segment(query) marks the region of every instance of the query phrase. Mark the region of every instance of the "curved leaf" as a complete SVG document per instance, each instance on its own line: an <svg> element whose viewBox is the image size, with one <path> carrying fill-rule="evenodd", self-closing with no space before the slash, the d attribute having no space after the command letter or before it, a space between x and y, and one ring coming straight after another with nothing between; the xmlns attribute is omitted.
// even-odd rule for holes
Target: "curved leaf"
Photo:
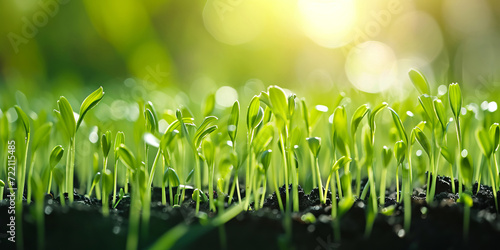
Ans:
<svg viewBox="0 0 500 250"><path fill-rule="evenodd" d="M489 130L490 140L492 143L493 151L495 152L497 151L499 147L500 137L500 125L497 123L495 123L491 125Z"/></svg>
<svg viewBox="0 0 500 250"><path fill-rule="evenodd" d="M408 138L402 122L399 116L396 111L389 107L388 109L391 111L392 117L395 125L397 129L399 135L406 145L408 145Z"/></svg>
<svg viewBox="0 0 500 250"><path fill-rule="evenodd" d="M206 97L204 104L202 108L203 112L203 116L205 117L210 115L213 111L215 107L215 95L213 92Z"/></svg>
<svg viewBox="0 0 500 250"><path fill-rule="evenodd" d="M333 164L331 170L330 168L329 176L330 176L341 168L343 167L352 161L352 159L348 157L344 156L343 156L340 158Z"/></svg>
<svg viewBox="0 0 500 250"><path fill-rule="evenodd" d="M355 111L351 119L351 136L354 136L359 125L359 124L365 115L368 114L370 109L369 108L367 104L363 104Z"/></svg>
<svg viewBox="0 0 500 250"><path fill-rule="evenodd" d="M80 126L82 121L87 112L99 103L102 99L104 95L103 89L104 88L100 87L88 96L85 99L82 103L80 109L78 121L76 125L76 129L77 131Z"/></svg>
<svg viewBox="0 0 500 250"><path fill-rule="evenodd" d="M392 159L392 152L391 148L387 147L388 146L383 146L382 153L383 166L386 168L388 167Z"/></svg>
<svg viewBox="0 0 500 250"><path fill-rule="evenodd" d="M371 134L372 134L371 130L369 126L365 126L363 129L362 134L362 146L364 150L365 156L364 155L365 164L367 165L371 165L373 156L373 151L372 138Z"/></svg>
<svg viewBox="0 0 500 250"><path fill-rule="evenodd" d="M146 131L153 134L157 132L158 130L158 122L155 118L155 116L151 110L150 109L146 109L144 112L145 119L146 123Z"/></svg>
<svg viewBox="0 0 500 250"><path fill-rule="evenodd" d="M410 137L410 145L413 145L415 143L416 137L415 132L416 134L416 129L414 129L416 128L412 129ZM425 121L421 121L417 126L415 126L420 128L420 130L424 131L426 122Z"/></svg>
<svg viewBox="0 0 500 250"><path fill-rule="evenodd" d="M405 159L407 147L404 141L399 141L395 143L394 150L394 154L398 164L402 164Z"/></svg>
<svg viewBox="0 0 500 250"><path fill-rule="evenodd" d="M50 136L53 125L51 122L47 122L41 126L35 131L33 141L33 152L35 152L40 146L42 144L48 140Z"/></svg>
<svg viewBox="0 0 500 250"><path fill-rule="evenodd" d="M376 130L375 129L375 118L378 113L388 106L388 103L384 102L375 107L374 109L369 111L369 125L372 131Z"/></svg>
<svg viewBox="0 0 500 250"><path fill-rule="evenodd" d="M76 132L76 125L75 118L72 107L71 106L67 99L63 96L61 96L57 103L58 104L59 112L60 116L58 117L63 120L61 121L64 126L64 127L69 138L73 138Z"/></svg>
<svg viewBox="0 0 500 250"><path fill-rule="evenodd" d="M205 193L199 189L195 189L192 194L192 199L195 201L205 202L209 200L208 199Z"/></svg>
<svg viewBox="0 0 500 250"><path fill-rule="evenodd" d="M284 90L279 87L274 85L268 88L269 98L272 110L275 116L283 120L286 120L288 116L288 109L287 98L285 93Z"/></svg>
<svg viewBox="0 0 500 250"><path fill-rule="evenodd" d="M205 118L201 124L196 130L195 134L193 138L196 141L207 128L213 123L218 120L218 118L214 116L208 116L210 117L205 117Z"/></svg>
<svg viewBox="0 0 500 250"><path fill-rule="evenodd" d="M425 134L420 128L421 127L415 127L414 130L416 139L422 147L428 156L430 156L431 151L431 145Z"/></svg>
<svg viewBox="0 0 500 250"><path fill-rule="evenodd" d="M434 123L435 125L437 115L435 114L433 106L433 101L431 96L424 94L420 96L419 95L418 99L421 106L422 107L427 118L433 127Z"/></svg>
<svg viewBox="0 0 500 250"><path fill-rule="evenodd" d="M198 148L199 148L201 144L201 143L205 137L214 132L218 127L215 125L204 130L196 139L195 145L197 149Z"/></svg>
<svg viewBox="0 0 500 250"><path fill-rule="evenodd" d="M344 106L338 106L335 110L333 114L333 117L332 132L337 135L337 137L342 139L343 141L344 139L344 143L347 143L347 117Z"/></svg>
<svg viewBox="0 0 500 250"><path fill-rule="evenodd" d="M483 154L489 159L493 151L493 148L492 143L488 134L483 128L478 128L480 129L476 130L476 139L478 143Z"/></svg>
<svg viewBox="0 0 500 250"><path fill-rule="evenodd" d="M446 146L442 146L441 149L441 154L446 160L446 161L452 165L456 164L455 163L455 151L453 149L454 147L449 148Z"/></svg>
<svg viewBox="0 0 500 250"><path fill-rule="evenodd" d="M426 79L422 73L414 69L410 69L410 70L408 73L409 76L412 82L415 87L420 93L421 94L426 94L430 95L429 85Z"/></svg>
<svg viewBox="0 0 500 250"><path fill-rule="evenodd" d="M112 146L111 137L112 137L111 133L112 132L108 130L107 132L102 135L101 142L101 146L104 157L107 158L109 153Z"/></svg>
<svg viewBox="0 0 500 250"><path fill-rule="evenodd" d="M262 108L260 106L259 96L254 96L251 101L248 107L247 112L247 127L248 131L255 129L259 124L262 121L264 113Z"/></svg>
<svg viewBox="0 0 500 250"><path fill-rule="evenodd" d="M272 157L272 150L270 149L263 151L261 155L259 160L263 167L264 171L264 173L267 172L268 169L270 165Z"/></svg>
<svg viewBox="0 0 500 250"><path fill-rule="evenodd" d="M156 121L156 127L158 127L158 122L160 121L157 114L156 110L152 102L150 101L148 101L145 105L145 109L149 109L151 112L153 116L155 121Z"/></svg>
<svg viewBox="0 0 500 250"><path fill-rule="evenodd" d="M321 138L319 137L308 137L310 138L306 138L306 140L308 144L310 150L314 157L317 158L320 150L321 148Z"/></svg>
<svg viewBox="0 0 500 250"><path fill-rule="evenodd" d="M232 141L234 145L235 143L237 132L239 119L240 109L240 105L238 101L236 100L233 105L232 108L228 121L228 127L227 127L229 138L230 136L231 141Z"/></svg>
<svg viewBox="0 0 500 250"><path fill-rule="evenodd" d="M23 126L26 134L26 137L30 132L30 121L28 117L24 111L17 105L14 106L14 107Z"/></svg>
<svg viewBox="0 0 500 250"><path fill-rule="evenodd" d="M50 169L53 170L55 166L59 163L63 155L64 151L63 147L60 145L56 145L52 150L50 156Z"/></svg>
<svg viewBox="0 0 500 250"><path fill-rule="evenodd" d="M214 143L210 140L204 140L202 144L202 150L208 165L208 166L210 170L213 166L215 158L215 148Z"/></svg>
<svg viewBox="0 0 500 250"><path fill-rule="evenodd" d="M449 86L448 92L450 105L451 108L455 118L457 121L461 111L463 101L460 86L456 83L451 83Z"/></svg>
<svg viewBox="0 0 500 250"><path fill-rule="evenodd" d="M434 110L438 118L438 120L440 123L443 131L445 130L447 125L448 121L445 108L441 100L439 99L435 99L433 102Z"/></svg>
<svg viewBox="0 0 500 250"><path fill-rule="evenodd" d="M188 176L187 176L185 181L186 183L190 181L190 180L194 174L194 169L192 169L188 174Z"/></svg>
<svg viewBox="0 0 500 250"><path fill-rule="evenodd" d="M125 135L122 131L118 131L115 137L114 147L114 151L115 161L117 161L119 157L118 154L118 150L120 146L120 145L125 143Z"/></svg>
<svg viewBox="0 0 500 250"><path fill-rule="evenodd" d="M288 103L288 119L291 119L295 111L295 107L296 103L295 102L296 96L297 95L293 94L289 96L287 101Z"/></svg>
<svg viewBox="0 0 500 250"><path fill-rule="evenodd" d="M165 170L163 181L164 183L168 181L168 184L173 187L178 187L180 184L180 180L176 172L173 168L167 168L166 172Z"/></svg>
<svg viewBox="0 0 500 250"><path fill-rule="evenodd" d="M132 152L123 144L121 144L118 149L118 154L119 158L123 163L126 166L132 170L135 171L137 168L136 160Z"/></svg>
<svg viewBox="0 0 500 250"><path fill-rule="evenodd" d="M259 153L263 151L270 144L274 137L274 128L272 124L269 123L262 127L256 135L251 144L252 147L255 153Z"/></svg>

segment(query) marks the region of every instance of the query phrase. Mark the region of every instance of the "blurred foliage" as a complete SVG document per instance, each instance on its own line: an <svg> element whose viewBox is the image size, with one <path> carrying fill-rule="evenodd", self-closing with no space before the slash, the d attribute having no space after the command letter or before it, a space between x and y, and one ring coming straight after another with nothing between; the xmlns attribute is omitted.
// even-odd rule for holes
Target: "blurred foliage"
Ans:
<svg viewBox="0 0 500 250"><path fill-rule="evenodd" d="M104 1L37 0L15 1L9 0L0 2L0 89L2 93L0 107L4 108L16 102L13 93L19 89L32 101L43 103L65 94L71 102L83 98L83 94L101 85L117 98L158 99L161 106L186 105L189 98L199 106L204 98L222 86L231 86L249 98L270 84L279 84L305 96L312 92L320 104L333 105L333 97L343 90L352 98L372 99L377 91L388 101L401 101L414 91L406 74L412 66L424 72L433 88L455 81L474 91L473 97L490 100L489 95L499 86L497 68L500 55L500 38L497 15L500 11L500 3L492 0L467 0L457 3L451 0L428 1L378 0L369 2L340 0L322 1L311 0L277 1L212 0L191 2L160 0L130 1ZM40 107L37 103L32 103L33 108Z"/></svg>

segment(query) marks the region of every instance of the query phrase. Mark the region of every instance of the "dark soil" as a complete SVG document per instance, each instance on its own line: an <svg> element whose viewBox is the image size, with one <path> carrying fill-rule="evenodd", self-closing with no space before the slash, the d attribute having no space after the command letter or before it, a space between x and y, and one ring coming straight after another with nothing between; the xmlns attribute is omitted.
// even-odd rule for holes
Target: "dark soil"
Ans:
<svg viewBox="0 0 500 250"><path fill-rule="evenodd" d="M335 242L331 216L332 193L328 192L327 205L320 205L318 188L307 194L299 187L299 213L292 213L292 246L297 249L498 249L500 237L500 220L496 211L491 187L481 185L478 190L477 183L473 188L473 198L474 204L471 210L470 231L468 239L463 239L463 204L457 203L458 195L451 192L450 178L439 176L436 185L436 195L432 205L425 202L425 187L415 189L412 196L412 220L410 232L403 232L403 204L396 202L396 194L394 190L387 190L386 206L395 206L393 215L378 214L370 237L365 237L366 201L356 200L351 209L340 219L341 230L341 242ZM101 210L101 202L94 198L90 199L76 193L74 205L63 208L59 202L59 197L46 196L44 209L45 215L45 239L46 249L124 249L126 245L130 197L126 196L115 209L111 209L109 217L103 217ZM146 249L167 231L180 223L188 224L192 233L185 234L174 246L175 249L221 249L219 228L200 233L201 224L195 213L195 202L190 198L193 190L186 190L186 198L181 207L161 206L161 188L154 188L152 194L150 227L147 234L141 236L139 244L140 249ZM290 248L285 243L285 231L283 225L283 215L279 210L277 197L274 193L265 200L264 207L257 211L243 212L224 225L228 249L277 249L281 247ZM23 224L24 249L37 249L37 234L33 205L24 205ZM14 249L14 245L7 241L8 203L5 199L0 205L0 249ZM217 215L209 211L208 203L201 203L200 210L210 217ZM313 223L302 221L302 215L312 213L317 220ZM285 185L280 190L281 199L285 202ZM226 205L229 198L225 197Z"/></svg>

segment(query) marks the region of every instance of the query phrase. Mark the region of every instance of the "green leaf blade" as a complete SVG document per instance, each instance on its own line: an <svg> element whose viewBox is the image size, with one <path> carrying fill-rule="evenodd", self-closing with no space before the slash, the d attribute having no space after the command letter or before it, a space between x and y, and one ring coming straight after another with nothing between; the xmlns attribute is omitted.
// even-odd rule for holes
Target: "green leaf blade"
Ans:
<svg viewBox="0 0 500 250"><path fill-rule="evenodd" d="M83 120L83 119L87 112L97 105L102 99L104 95L103 87L99 87L99 88L85 98L81 105L80 110L78 122L77 122L75 130L78 130Z"/></svg>

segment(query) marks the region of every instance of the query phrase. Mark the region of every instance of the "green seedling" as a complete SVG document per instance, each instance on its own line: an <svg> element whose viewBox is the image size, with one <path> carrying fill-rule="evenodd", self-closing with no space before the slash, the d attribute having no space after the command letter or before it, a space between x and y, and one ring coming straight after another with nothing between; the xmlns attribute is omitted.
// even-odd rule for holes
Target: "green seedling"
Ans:
<svg viewBox="0 0 500 250"><path fill-rule="evenodd" d="M19 182L18 187L17 198L17 202L20 203L15 207L22 207L20 204L22 202L22 198L24 193L26 170L28 156L31 133L30 121L28 117L24 111L20 107L16 105L15 108L22 126L24 129L25 141L26 145L25 148L24 155L21 154L21 163L19 171L18 178L17 178ZM22 208L17 209L21 214Z"/></svg>
<svg viewBox="0 0 500 250"><path fill-rule="evenodd" d="M28 180L32 179L33 172L35 167L34 167L36 160L37 156L37 152L41 145L46 143L50 137L50 133L52 129L52 124L53 123L49 122L42 125L37 129L35 131L33 139L32 146L31 163L28 172ZM33 181L28 181L27 184L27 201L29 205L31 202L32 191L32 187Z"/></svg>
<svg viewBox="0 0 500 250"><path fill-rule="evenodd" d="M342 167L344 167L351 162L352 159L348 157L344 156L343 156L340 158L335 162L330 170L327 181L325 187L328 187L329 184L332 176L333 174L338 172L338 170ZM323 197L322 203L325 204L326 202L327 193L328 189L325 189L324 193L322 197Z"/></svg>
<svg viewBox="0 0 500 250"><path fill-rule="evenodd" d="M396 175L396 188L397 202L400 202L399 187L399 173L398 175L399 166L403 167L402 166L405 159L406 153L406 149L407 151L406 145L404 141L397 141L394 147L394 154L397 162Z"/></svg>
<svg viewBox="0 0 500 250"><path fill-rule="evenodd" d="M111 143L112 138L111 131L108 131L102 135L101 140L101 147L103 155L103 173L107 168L108 156L111 148L112 146L112 141Z"/></svg>
<svg viewBox="0 0 500 250"><path fill-rule="evenodd" d="M271 163L272 157L272 150L268 149L263 152L262 153L259 160L260 164L259 166L259 170L260 176L259 183L263 183L263 189L261 197L260 202L261 203L257 202L255 203L260 205L256 206L256 210L264 206L264 200L266 192L267 185L267 181L265 177ZM259 201L258 196L256 200L257 201ZM260 184L256 185L260 187Z"/></svg>
<svg viewBox="0 0 500 250"><path fill-rule="evenodd" d="M425 94L430 95L430 90L429 85L426 79L423 74L419 72L420 71L414 69L410 69L410 71L408 72L410 79L414 85L421 95Z"/></svg>
<svg viewBox="0 0 500 250"><path fill-rule="evenodd" d="M52 171L53 178L57 185L59 190L59 194L61 206L65 207L64 189L65 186L64 185L65 176L63 171L61 168L55 167Z"/></svg>
<svg viewBox="0 0 500 250"><path fill-rule="evenodd" d="M460 86L456 83L450 83L448 90L448 96L451 109L454 117L458 144L457 146L458 152L462 152L463 145L461 125L460 119L460 115L462 111L463 101ZM461 185L462 178L460 175L460 168L458 168L459 172L459 176L458 177L459 181L459 185L458 189L460 194L462 191L462 183Z"/></svg>
<svg viewBox="0 0 500 250"><path fill-rule="evenodd" d="M97 172L94 177L92 183L91 187L88 194L87 193L87 197L90 197L92 194L92 192L93 190L95 186L97 191L98 186L99 182L101 179L101 172ZM102 192L96 191L96 195L98 200L100 200L100 197L101 193Z"/></svg>
<svg viewBox="0 0 500 250"><path fill-rule="evenodd" d="M52 173L54 169L60 161L62 158L64 151L64 150L61 145L57 145L52 149L49 160L49 164L50 168L49 170L50 172L49 177L49 181L47 193L50 193L51 189L52 177Z"/></svg>
<svg viewBox="0 0 500 250"><path fill-rule="evenodd" d="M472 192L473 164L471 158L466 149L461 151L460 158L460 167L462 180L465 186L465 192L460 193L460 199L457 201L464 203L464 208L463 233L464 239L467 239L469 234L470 208L473 204L472 199Z"/></svg>
<svg viewBox="0 0 500 250"><path fill-rule="evenodd" d="M370 111L370 109L367 104L363 104L355 111L351 119L351 140L352 144L351 152L353 152L353 159L354 159L353 163L355 164L356 168L357 175L356 178L356 195L359 196L361 188L361 180L362 164L360 163L358 158L359 156L356 137L356 132L362 120Z"/></svg>
<svg viewBox="0 0 500 250"><path fill-rule="evenodd" d="M227 127L228 134L230 138L233 151L231 155L237 156L236 149L236 138L239 120L240 108L239 102L235 101L232 107L229 117ZM238 178L239 167L238 160L235 160L234 166L236 166L234 173L233 185L231 191L233 194L235 186L237 191L238 200L241 204L241 195L239 185L239 176ZM251 167L247 166L246 171L246 180L250 180L250 168ZM250 181L247 181L246 186L246 190L250 191Z"/></svg>
<svg viewBox="0 0 500 250"><path fill-rule="evenodd" d="M217 125L210 125L219 119L213 116L206 117L198 128L196 128L194 135L189 133L186 124L183 119L181 111L177 109L176 116L178 121L179 121L183 136L185 136L194 154L195 158L195 167L194 171L195 185L198 190L201 190L201 173L200 158L197 150L201 145L202 141L210 134L217 130ZM200 199L196 199L196 213L200 212L199 211Z"/></svg>
<svg viewBox="0 0 500 250"><path fill-rule="evenodd" d="M4 181L0 180L0 200L3 200L4 193L5 183Z"/></svg>
<svg viewBox="0 0 500 250"><path fill-rule="evenodd" d="M109 196L113 187L113 176L110 170L109 169L105 169L103 170L102 181L102 211L104 216L107 217L109 214Z"/></svg>
<svg viewBox="0 0 500 250"><path fill-rule="evenodd" d="M321 148L321 138L317 137L308 137L310 138L306 138L306 140L309 146L310 152L312 153L314 161L314 165L316 168L316 175L317 177L320 196L320 200L322 204L325 204L326 200L327 199L323 197L323 187L321 178L321 174L319 166L318 159L319 152Z"/></svg>
<svg viewBox="0 0 500 250"><path fill-rule="evenodd" d="M116 209L117 206L124 197L125 195L123 188L120 188L119 195L119 199L114 204L113 208Z"/></svg>
<svg viewBox="0 0 500 250"><path fill-rule="evenodd" d="M171 168L169 168L165 171L164 175L164 179L163 182L167 182L169 189L169 196L170 204L172 207L175 203L174 202L173 188L176 187L177 189L177 194L179 194L180 190L179 188L180 184L180 180L175 170Z"/></svg>
<svg viewBox="0 0 500 250"><path fill-rule="evenodd" d="M334 111L333 115L332 126L332 145L333 145L332 149L333 161L336 161L337 157L336 156L336 149L340 152L341 155L345 155L350 157L349 143L348 139L349 139L347 131L347 118L345 108L342 106L338 106ZM341 186L340 177L339 173L335 172L337 183L339 195L340 198L343 198L343 194ZM345 165L345 169L344 173L348 176L349 172L350 173L348 165Z"/></svg>
<svg viewBox="0 0 500 250"><path fill-rule="evenodd" d="M386 182L387 170L387 169L393 157L392 156L392 149L386 146L383 146L382 153L383 168L382 171L380 186L380 194L379 202L383 207L385 203Z"/></svg>
<svg viewBox="0 0 500 250"><path fill-rule="evenodd" d="M113 198L112 203L116 205L117 204L116 199L116 195L118 171L119 154L118 153L119 147L120 145L125 143L125 136L123 132L119 131L116 135L115 139L113 152L114 154L114 169L113 173L114 177ZM128 180L126 180L125 184L125 188L128 189ZM126 170L127 172L128 174L128 170Z"/></svg>
<svg viewBox="0 0 500 250"><path fill-rule="evenodd" d="M498 204L497 199L497 194L496 190L497 186L498 173L495 169L495 173L493 173L491 161L492 160L492 156L498 144L494 144L499 142L495 139L495 128L493 128L493 138L491 138L489 133L481 128L476 131L476 139L480 147L481 151L486 159L491 184L494 198L496 210L499 212ZM466 174L463 172L462 170L462 174Z"/></svg>
<svg viewBox="0 0 500 250"><path fill-rule="evenodd" d="M17 144L20 151L19 152L18 158L21 163L20 168L17 173L18 174L17 178L19 181L17 194L16 199L16 204L15 211L18 216L16 216L16 224L18 224L17 230L22 231L22 221L23 207L22 203L24 192L26 173L26 169L29 149L31 133L30 121L28 117L25 113L20 107L16 105L14 107L22 124L23 130L19 130L21 134L20 137L20 141L22 142ZM23 248L23 240L22 233L20 233L18 239L17 247L21 249ZM25 140L25 143L22 143L23 139Z"/></svg>
<svg viewBox="0 0 500 250"><path fill-rule="evenodd" d="M452 193L456 193L456 191L453 170L453 166L454 166L456 161L455 152L453 148L450 148L446 146L443 146L441 149L441 154L450 165L450 177L452 181L451 182Z"/></svg>
<svg viewBox="0 0 500 250"><path fill-rule="evenodd" d="M66 169L66 185L64 190L68 193L70 203L72 203L74 199L73 185L76 139L76 133L81 125L86 114L101 101L104 95L102 87L101 87L85 98L80 107L80 112L77 120L75 120L75 115L71 106L67 99L63 96L61 96L58 102L58 110L54 110L55 113L60 122L65 134L69 141L69 148L67 156Z"/></svg>
<svg viewBox="0 0 500 250"><path fill-rule="evenodd" d="M126 246L127 246L127 250L137 249L139 239L139 235L140 209L141 195L139 167L135 157L129 149L122 143L118 148L118 153L120 161L128 168L130 169L133 188L132 189L131 203L129 219L129 227Z"/></svg>
<svg viewBox="0 0 500 250"><path fill-rule="evenodd" d="M213 198L213 189L215 165L214 163L215 161L215 147L212 141L210 140L205 140L202 144L202 150L207 166L208 170L209 190L209 205L211 210L215 212L216 209L215 206Z"/></svg>

